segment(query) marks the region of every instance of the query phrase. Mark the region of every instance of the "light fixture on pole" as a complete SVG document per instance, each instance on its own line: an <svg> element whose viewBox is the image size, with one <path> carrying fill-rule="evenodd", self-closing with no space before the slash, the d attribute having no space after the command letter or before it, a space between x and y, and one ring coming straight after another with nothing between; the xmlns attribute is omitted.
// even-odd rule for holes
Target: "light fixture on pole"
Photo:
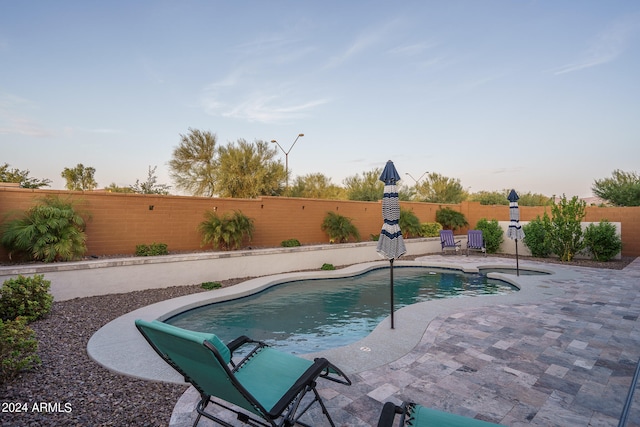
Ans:
<svg viewBox="0 0 640 427"><path fill-rule="evenodd" d="M404 173L407 175L412 178L415 182L416 187L417 186L419 182L428 172L429 171L425 171L418 179L416 179L409 173Z"/></svg>
<svg viewBox="0 0 640 427"><path fill-rule="evenodd" d="M275 140L271 140L271 143L275 143L281 150L285 155L286 180L286 187L288 190L289 182L288 184L289 179L288 166L288 156L291 151L300 137L302 137L305 135L302 133L298 134L298 135L293 143L289 149L289 150L285 151L281 145Z"/></svg>

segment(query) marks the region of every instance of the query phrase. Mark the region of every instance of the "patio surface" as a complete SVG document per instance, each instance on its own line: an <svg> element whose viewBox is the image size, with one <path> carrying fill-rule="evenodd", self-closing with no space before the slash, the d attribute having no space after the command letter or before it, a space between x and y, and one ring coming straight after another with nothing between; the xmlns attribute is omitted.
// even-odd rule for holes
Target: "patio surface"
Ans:
<svg viewBox="0 0 640 427"><path fill-rule="evenodd" d="M411 400L433 408L511 426L617 426L640 353L640 257L623 270L609 270L525 262L520 266L552 270L555 274L547 276L520 276L517 280L524 288L512 296L502 296L433 301L404 308L396 313L396 330L390 331L388 318L368 337L354 345L321 353L347 372L354 383L349 387L324 381L319 381L318 388L336 424L344 426L375 426L383 403ZM470 269L480 265L514 265L513 259L434 255L420 259L430 265L460 265ZM192 425L198 394L190 387L175 406L170 427ZM110 360L101 357L109 345L107 328L88 348L90 355L100 363L108 367ZM629 418L628 426L640 426L640 393L637 393ZM313 425L327 425L326 420L315 408L303 418ZM161 379L165 371L135 376ZM210 421L202 419L199 426L214 425ZM220 417L235 423L223 413ZM134 315L145 318L143 311ZM113 368L124 373L128 369Z"/></svg>

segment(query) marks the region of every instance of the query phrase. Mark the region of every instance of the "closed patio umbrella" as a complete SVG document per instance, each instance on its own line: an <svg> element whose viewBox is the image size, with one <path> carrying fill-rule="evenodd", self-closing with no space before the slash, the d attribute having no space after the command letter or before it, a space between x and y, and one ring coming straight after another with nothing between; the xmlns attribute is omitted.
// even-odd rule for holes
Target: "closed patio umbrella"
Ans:
<svg viewBox="0 0 640 427"><path fill-rule="evenodd" d="M397 182L401 179L392 161L389 160L386 165L379 179L385 183L382 205L383 224L377 246L377 253L390 260L390 293L391 315L391 328L394 329L394 313L393 264L394 260L406 253L406 250L399 224L400 210Z"/></svg>
<svg viewBox="0 0 640 427"><path fill-rule="evenodd" d="M519 275L518 245L518 240L522 240L525 235L519 222L520 216L519 212L518 201L519 197L513 188L507 197L510 203L509 207L510 217L510 221L507 233L507 236L515 241L516 257L516 270L518 277Z"/></svg>

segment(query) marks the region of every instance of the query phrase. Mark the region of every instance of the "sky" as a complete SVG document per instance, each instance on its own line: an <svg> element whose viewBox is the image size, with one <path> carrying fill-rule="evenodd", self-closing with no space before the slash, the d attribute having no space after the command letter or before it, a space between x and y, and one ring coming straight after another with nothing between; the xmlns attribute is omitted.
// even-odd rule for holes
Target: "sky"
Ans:
<svg viewBox="0 0 640 427"><path fill-rule="evenodd" d="M167 167L173 151L191 128L213 132L222 146L240 140L277 140L288 155L291 177L321 172L340 186L346 177L383 167L392 159L405 184L412 185L428 171L458 180L469 193L514 188L520 192L589 197L595 180L610 177L614 170L640 171L640 3L636 0L579 0L257 1L22 1L0 0L0 163L29 172L31 177L52 180L51 189L64 189L63 169L81 163L95 168L98 187L131 185L147 178L148 167L157 167L158 182L174 186ZM291 149L299 132L304 134Z"/></svg>

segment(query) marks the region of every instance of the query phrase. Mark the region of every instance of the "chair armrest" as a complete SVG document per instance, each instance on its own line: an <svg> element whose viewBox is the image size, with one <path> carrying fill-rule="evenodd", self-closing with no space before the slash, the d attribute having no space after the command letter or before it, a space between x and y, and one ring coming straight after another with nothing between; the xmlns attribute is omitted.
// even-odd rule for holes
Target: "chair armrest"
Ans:
<svg viewBox="0 0 640 427"><path fill-rule="evenodd" d="M396 414L400 414L403 413L403 408L397 406L391 402L386 402L384 405L381 413L379 419L377 426L380 427L392 427L395 419Z"/></svg>
<svg viewBox="0 0 640 427"><path fill-rule="evenodd" d="M233 352L243 345L247 344L248 343L254 342L253 340L248 337L243 335L233 340L227 344L227 346L231 352Z"/></svg>

